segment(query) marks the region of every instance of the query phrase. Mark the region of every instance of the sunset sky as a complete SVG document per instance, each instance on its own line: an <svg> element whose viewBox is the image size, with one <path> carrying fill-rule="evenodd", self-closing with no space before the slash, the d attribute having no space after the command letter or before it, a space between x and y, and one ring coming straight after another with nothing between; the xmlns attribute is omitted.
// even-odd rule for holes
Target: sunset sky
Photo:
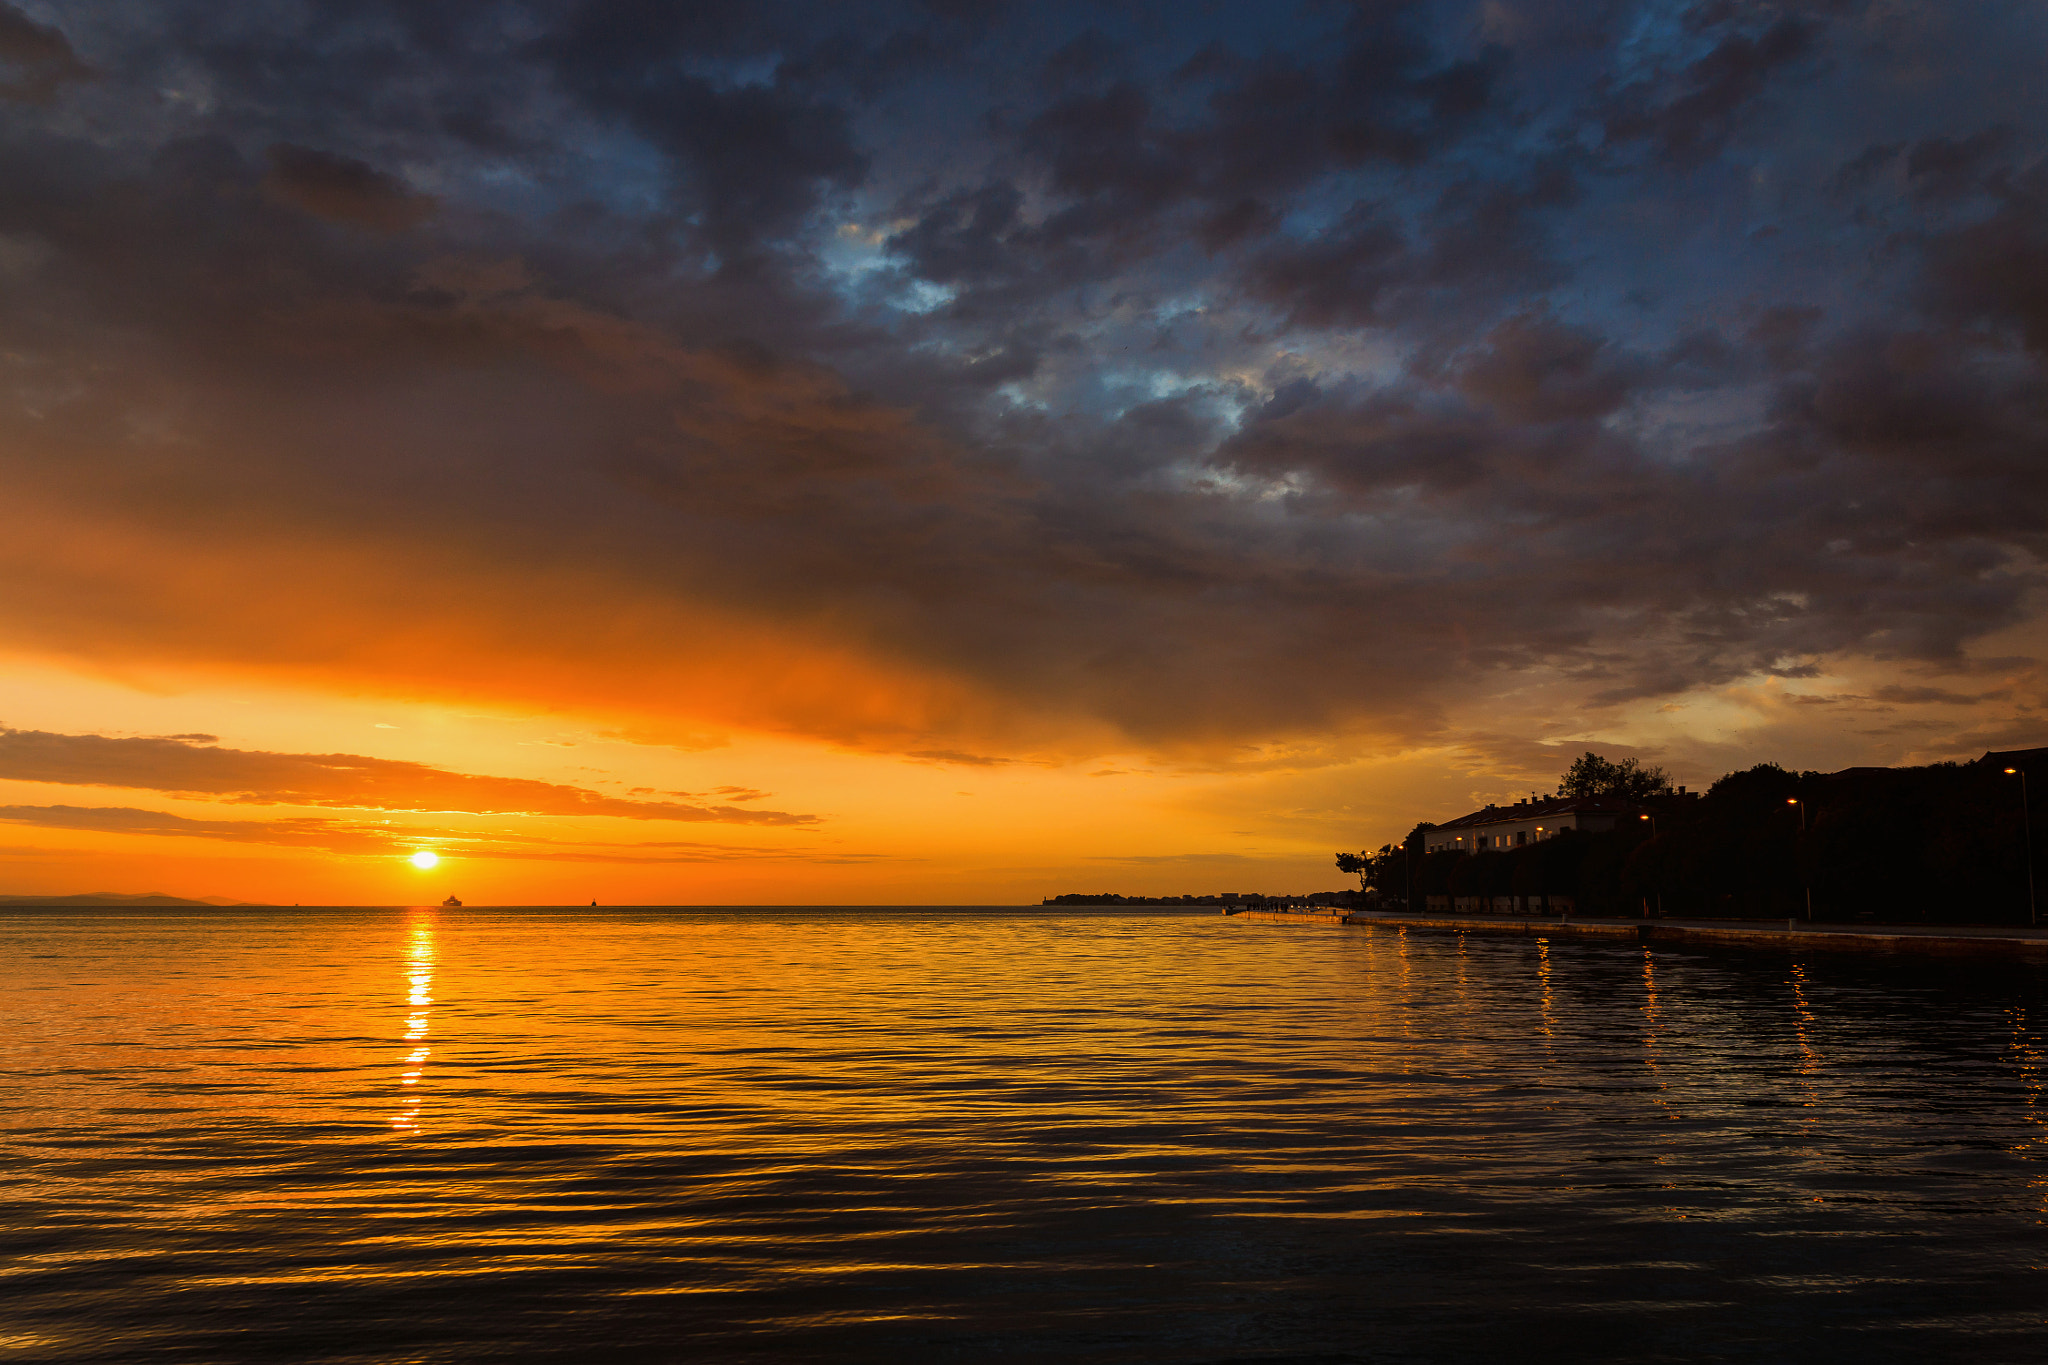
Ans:
<svg viewBox="0 0 2048 1365"><path fill-rule="evenodd" d="M987 903L1069 892L1311 891L1344 885L1330 853L1553 785L1576 752L1639 756L1692 785L1768 758L1801 769L1930 761L2048 742L2048 79L2048 6L2004 0L1165 4L819 3L13 0L0 27L0 894L136 891L288 902Z"/></svg>

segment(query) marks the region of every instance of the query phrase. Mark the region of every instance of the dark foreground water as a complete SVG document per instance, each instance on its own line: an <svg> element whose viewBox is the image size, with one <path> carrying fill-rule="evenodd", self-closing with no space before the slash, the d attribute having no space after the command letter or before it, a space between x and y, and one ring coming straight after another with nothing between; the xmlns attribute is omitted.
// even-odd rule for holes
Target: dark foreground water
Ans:
<svg viewBox="0 0 2048 1365"><path fill-rule="evenodd" d="M2048 1359L2048 979L2039 969L1841 956L1788 957L1251 923L1216 916L1017 912L347 910L0 914L0 1055L8 1132L0 1163L0 1361L680 1361L1309 1362L1470 1360L2037 1361Z"/></svg>

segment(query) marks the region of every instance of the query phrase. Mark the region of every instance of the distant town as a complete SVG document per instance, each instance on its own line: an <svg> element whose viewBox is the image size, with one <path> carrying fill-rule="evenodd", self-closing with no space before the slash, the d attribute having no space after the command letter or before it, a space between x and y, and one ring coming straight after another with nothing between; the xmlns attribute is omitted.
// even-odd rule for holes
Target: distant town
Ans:
<svg viewBox="0 0 2048 1365"><path fill-rule="evenodd" d="M1556 795L1488 805L1444 823L1420 822L1401 843L1336 855L1335 868L1358 879L1357 889L1288 895L1237 892L1168 896L1072 893L1045 898L1045 905L1182 905L1236 908L1328 907L1462 913L1635 915L1941 923L2039 923L2036 878L2044 868L2041 832L2031 817L2029 778L2048 770L2048 747L1987 752L1973 762L1795 772L1768 762L1724 776L1702 793L1671 785L1663 769L1585 752L1558 781Z"/></svg>

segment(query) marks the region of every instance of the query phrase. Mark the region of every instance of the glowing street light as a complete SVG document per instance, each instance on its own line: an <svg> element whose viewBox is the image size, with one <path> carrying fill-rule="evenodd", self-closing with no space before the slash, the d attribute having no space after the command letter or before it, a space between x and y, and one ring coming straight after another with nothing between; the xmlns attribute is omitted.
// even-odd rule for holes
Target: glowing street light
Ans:
<svg viewBox="0 0 2048 1365"><path fill-rule="evenodd" d="M2021 781L2023 813L2023 837L2025 845L2029 900L2030 924L2038 927L2035 893L2030 816L2026 778L2025 772L2014 767L2008 767L2003 770L2008 775L2018 775Z"/></svg>

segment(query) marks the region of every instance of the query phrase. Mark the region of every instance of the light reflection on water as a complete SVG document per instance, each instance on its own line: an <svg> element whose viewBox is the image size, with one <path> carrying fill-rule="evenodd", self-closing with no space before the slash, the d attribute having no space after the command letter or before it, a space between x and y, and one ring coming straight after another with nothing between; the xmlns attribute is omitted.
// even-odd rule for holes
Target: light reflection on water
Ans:
<svg viewBox="0 0 2048 1365"><path fill-rule="evenodd" d="M411 912L408 949L406 954L407 1010L405 1039L411 1050L405 1056L406 1069L401 1076L401 1110L391 1119L393 1129L402 1133L417 1134L420 1130L421 1084L432 1049L426 1043L432 999L434 953L435 909L421 908Z"/></svg>
<svg viewBox="0 0 2048 1365"><path fill-rule="evenodd" d="M9 1076L0 1360L879 1360L1128 1361L1517 1359L2031 1361L2048 1354L2042 971L1977 962L1694 953L1607 944L1247 923L1215 916L953 912L420 911L24 912L0 916L0 1062Z"/></svg>

